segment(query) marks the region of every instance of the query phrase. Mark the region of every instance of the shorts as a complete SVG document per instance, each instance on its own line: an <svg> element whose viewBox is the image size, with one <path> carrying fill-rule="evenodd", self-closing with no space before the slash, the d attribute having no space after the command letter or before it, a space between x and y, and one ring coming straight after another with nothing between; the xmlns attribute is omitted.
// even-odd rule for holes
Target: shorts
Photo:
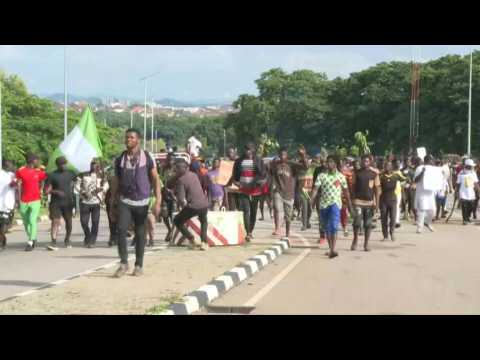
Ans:
<svg viewBox="0 0 480 360"><path fill-rule="evenodd" d="M334 204L320 210L320 219L323 226L323 230L325 231L326 235L335 235L338 229L340 221L340 209L337 204Z"/></svg>
<svg viewBox="0 0 480 360"><path fill-rule="evenodd" d="M436 201L439 206L444 207L446 204L447 197L446 199L446 197L436 196Z"/></svg>
<svg viewBox="0 0 480 360"><path fill-rule="evenodd" d="M163 200L161 206L161 211L160 215L163 219L164 218L172 217L174 212L176 211L176 205L175 201L171 200Z"/></svg>
<svg viewBox="0 0 480 360"><path fill-rule="evenodd" d="M73 204L62 205L55 202L51 202L49 206L49 212L50 218L51 220L56 219L58 219L62 217L72 217L73 215Z"/></svg>
<svg viewBox="0 0 480 360"><path fill-rule="evenodd" d="M290 222L292 218L293 214L293 209L294 201L293 199L289 200L287 200L281 197L280 193L276 192L274 194L273 202L275 211L280 212L280 210L283 206L284 217L286 222Z"/></svg>
<svg viewBox="0 0 480 360"><path fill-rule="evenodd" d="M354 207L353 212L354 219L353 226L355 228L360 228L363 220L364 230L370 229L372 227L372 223L374 214L374 209L370 207Z"/></svg>

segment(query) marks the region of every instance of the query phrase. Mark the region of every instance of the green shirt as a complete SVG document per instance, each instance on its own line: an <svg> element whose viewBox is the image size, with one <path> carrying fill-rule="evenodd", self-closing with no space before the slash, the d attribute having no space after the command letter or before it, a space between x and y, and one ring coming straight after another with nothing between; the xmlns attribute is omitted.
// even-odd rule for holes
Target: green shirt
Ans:
<svg viewBox="0 0 480 360"><path fill-rule="evenodd" d="M342 190L348 188L345 176L336 170L334 173L327 172L319 174L316 180L315 187L319 187L319 205L321 209L323 209L335 204L340 208L342 207Z"/></svg>

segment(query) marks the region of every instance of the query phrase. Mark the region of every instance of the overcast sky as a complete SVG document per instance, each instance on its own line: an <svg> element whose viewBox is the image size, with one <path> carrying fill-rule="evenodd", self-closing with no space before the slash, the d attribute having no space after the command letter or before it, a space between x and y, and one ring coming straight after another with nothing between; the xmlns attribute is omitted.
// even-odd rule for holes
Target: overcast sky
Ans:
<svg viewBox="0 0 480 360"><path fill-rule="evenodd" d="M470 50L470 46L420 46L398 45L373 46L369 45L340 46L184 46L71 46L67 46L68 89L71 94L86 96L103 96L107 95L143 99L144 89L139 79L152 73L159 72L157 76L149 81L149 95L157 99L166 97L185 100L235 99L239 94L248 93L257 94L254 82L262 72L274 67L280 67L289 72L298 69L309 69L327 74L330 79L339 76L345 77L352 73L384 61L401 60L410 61L413 53L423 61L449 54L467 54ZM25 82L32 93L43 95L63 92L63 68L64 50L63 46L26 46L0 45L0 68L8 73L18 74ZM480 45L473 48L480 49Z"/></svg>

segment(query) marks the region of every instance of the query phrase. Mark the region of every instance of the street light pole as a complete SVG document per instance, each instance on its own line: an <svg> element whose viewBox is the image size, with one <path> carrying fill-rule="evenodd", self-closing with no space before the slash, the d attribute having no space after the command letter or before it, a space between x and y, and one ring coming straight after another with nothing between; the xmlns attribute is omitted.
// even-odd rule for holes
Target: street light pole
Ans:
<svg viewBox="0 0 480 360"><path fill-rule="evenodd" d="M152 111L151 116L152 114L151 123L151 148L152 154L154 151L154 103L152 98L151 109Z"/></svg>
<svg viewBox="0 0 480 360"><path fill-rule="evenodd" d="M146 148L146 142L147 122L147 80L152 77L158 74L160 72L156 72L156 73L146 76L140 79L140 81L145 81L144 94L144 142L143 147L145 151Z"/></svg>
<svg viewBox="0 0 480 360"><path fill-rule="evenodd" d="M470 59L470 68L469 89L469 98L468 119L468 138L467 153L470 158L471 154L471 120L472 100L472 80L473 50L471 50Z"/></svg>
<svg viewBox="0 0 480 360"><path fill-rule="evenodd" d="M131 115L130 124L130 128L133 128L133 109L130 113Z"/></svg>
<svg viewBox="0 0 480 360"><path fill-rule="evenodd" d="M0 78L0 169L3 169L2 148L2 82Z"/></svg>
<svg viewBox="0 0 480 360"><path fill-rule="evenodd" d="M67 47L65 44L64 49L64 140L65 140L67 136L68 126L67 127L68 119L68 111L67 92L67 70L66 65L67 59L66 61L67 53Z"/></svg>
<svg viewBox="0 0 480 360"><path fill-rule="evenodd" d="M147 130L146 126L147 120L147 78L145 78L144 97L144 142L143 147L145 151L146 148L146 134Z"/></svg>

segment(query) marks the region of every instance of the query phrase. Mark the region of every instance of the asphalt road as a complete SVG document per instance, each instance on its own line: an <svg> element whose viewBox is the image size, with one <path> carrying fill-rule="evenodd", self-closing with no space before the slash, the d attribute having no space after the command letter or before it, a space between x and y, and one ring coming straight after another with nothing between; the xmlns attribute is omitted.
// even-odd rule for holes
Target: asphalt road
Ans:
<svg viewBox="0 0 480 360"><path fill-rule="evenodd" d="M293 247L273 263L211 304L210 314L227 311L255 314L461 314L480 314L480 263L477 258L480 251L480 225L462 226L457 213L449 224L437 223L433 233L416 234L413 224L404 223L398 231L396 242L383 242L379 227L372 235L371 252L364 252L360 243L359 250L350 252L351 236L346 238L341 233L337 245L340 256L331 260L325 256L327 245L318 246L316 233L312 231L300 232L298 223L294 225L295 234L291 238ZM206 314L210 311L205 310L199 314Z"/></svg>
<svg viewBox="0 0 480 360"><path fill-rule="evenodd" d="M0 300L77 274L118 260L117 247L108 247L109 230L107 220L106 213L102 212L98 238L96 248L90 249L83 247L83 232L78 218L74 219L72 235L72 248L68 249L63 246L64 228L60 231L57 241L59 251L46 251L46 245L50 243L49 223L39 223L39 242L33 252L25 252L26 239L23 227L15 226L7 236L7 247L4 251L0 251ZM162 246L166 232L164 224L156 224L156 245ZM129 255L133 263L134 255ZM133 248L130 248L130 253L133 253Z"/></svg>

